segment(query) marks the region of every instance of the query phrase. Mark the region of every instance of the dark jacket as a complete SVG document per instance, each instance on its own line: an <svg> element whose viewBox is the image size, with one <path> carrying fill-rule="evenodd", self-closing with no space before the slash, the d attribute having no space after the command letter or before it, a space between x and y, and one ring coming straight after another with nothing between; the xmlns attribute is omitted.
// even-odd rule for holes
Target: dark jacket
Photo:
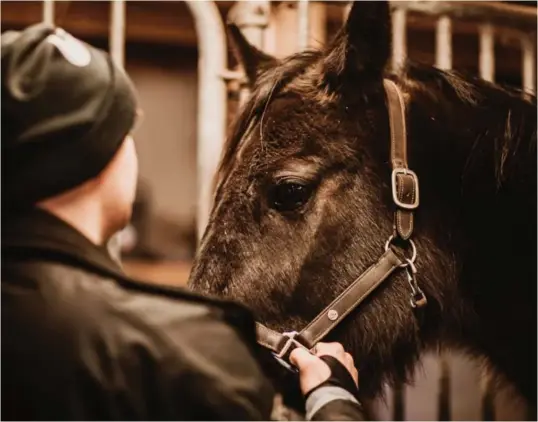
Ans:
<svg viewBox="0 0 538 422"><path fill-rule="evenodd" d="M74 229L42 210L2 221L2 416L4 420L48 420L159 419L256 420L270 418L274 392L257 364L255 354L255 329L249 313L236 304L203 298L179 289L165 288L129 280L104 249L94 245Z"/></svg>
<svg viewBox="0 0 538 422"><path fill-rule="evenodd" d="M143 283L127 278L105 249L94 245L76 230L48 213L36 209L21 216L2 218L2 419L10 420L269 420L275 394L258 364L254 322L249 312L239 305L224 301L205 298L183 290ZM317 420L355 419L361 417L354 403L335 399L323 405L312 417Z"/></svg>

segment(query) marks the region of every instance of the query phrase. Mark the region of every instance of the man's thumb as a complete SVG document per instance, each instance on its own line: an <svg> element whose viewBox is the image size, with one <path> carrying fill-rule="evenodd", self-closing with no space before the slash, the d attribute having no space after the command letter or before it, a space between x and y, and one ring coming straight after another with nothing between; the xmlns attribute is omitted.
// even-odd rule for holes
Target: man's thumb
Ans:
<svg viewBox="0 0 538 422"><path fill-rule="evenodd" d="M299 369L303 368L311 362L316 361L317 358L309 352L301 347L298 347L292 351L290 355L290 362Z"/></svg>

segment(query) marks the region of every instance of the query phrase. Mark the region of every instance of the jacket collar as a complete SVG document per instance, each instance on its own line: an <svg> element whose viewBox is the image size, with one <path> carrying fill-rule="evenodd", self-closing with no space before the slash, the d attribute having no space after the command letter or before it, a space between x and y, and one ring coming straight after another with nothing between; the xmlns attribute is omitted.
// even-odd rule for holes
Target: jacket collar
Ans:
<svg viewBox="0 0 538 422"><path fill-rule="evenodd" d="M6 251L17 250L23 254L32 252L38 256L53 253L68 259L72 262L83 264L108 273L124 275L121 267L111 257L106 247L95 245L80 232L65 222L44 210L35 207L18 214L2 218L1 248L3 255Z"/></svg>

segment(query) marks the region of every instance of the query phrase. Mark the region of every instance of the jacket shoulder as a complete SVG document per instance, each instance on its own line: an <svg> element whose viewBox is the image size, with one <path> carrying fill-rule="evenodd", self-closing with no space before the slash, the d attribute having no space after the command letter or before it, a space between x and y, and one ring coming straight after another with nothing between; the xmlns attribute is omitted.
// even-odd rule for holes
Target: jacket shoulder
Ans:
<svg viewBox="0 0 538 422"><path fill-rule="evenodd" d="M136 409L138 418L237 419L263 418L270 413L272 402L272 389L265 379L256 359L239 323L235 325L229 321L246 319L245 327L250 326L249 314L240 311L234 315L234 308L174 289L94 274L82 269L49 262L26 262L23 267L9 264L3 268L2 283L2 319L9 322L14 331L23 325L32 327L25 337L17 336L17 342L8 346L9 352L22 365L31 365L35 355L15 353L17 351L40 348L43 355L60 354L63 362L61 368L76 367L79 378L100 391L107 391L133 398L132 402L120 404L127 413L119 412L132 418L126 409ZM157 413L147 414L144 409L157 403L161 409ZM220 401L220 406L208 406L208 401ZM55 333L45 339L39 340L44 332ZM143 402L151 396L151 403Z"/></svg>
<svg viewBox="0 0 538 422"><path fill-rule="evenodd" d="M250 316L246 311L202 298L178 288L172 288L131 280L126 277L121 279L54 262L34 261L12 266L8 261L3 267L2 282L2 294L14 301L24 300L26 306L31 300L35 305L34 312L45 312L58 323L67 327L75 325L78 338L84 331L90 334L117 331L111 338L122 338L125 333L122 328L129 326L142 330L146 329L158 333L164 330L174 330L178 335L185 324L193 324L198 320L207 319L219 324L230 319L228 315L236 312L247 321ZM22 297L16 293L25 292Z"/></svg>

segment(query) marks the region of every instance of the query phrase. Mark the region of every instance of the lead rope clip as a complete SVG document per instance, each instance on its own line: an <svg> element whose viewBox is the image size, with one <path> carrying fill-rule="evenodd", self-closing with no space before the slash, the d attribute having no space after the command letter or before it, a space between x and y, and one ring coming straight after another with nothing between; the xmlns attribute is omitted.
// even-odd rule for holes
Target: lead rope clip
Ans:
<svg viewBox="0 0 538 422"><path fill-rule="evenodd" d="M408 264L405 268L407 276L407 279L412 291L410 299L410 303L413 308L420 308L424 307L427 303L427 299L425 295L418 285L416 281L416 276L417 270L414 264L411 260L407 259L407 264Z"/></svg>

